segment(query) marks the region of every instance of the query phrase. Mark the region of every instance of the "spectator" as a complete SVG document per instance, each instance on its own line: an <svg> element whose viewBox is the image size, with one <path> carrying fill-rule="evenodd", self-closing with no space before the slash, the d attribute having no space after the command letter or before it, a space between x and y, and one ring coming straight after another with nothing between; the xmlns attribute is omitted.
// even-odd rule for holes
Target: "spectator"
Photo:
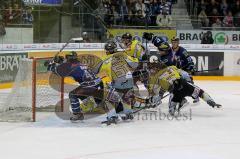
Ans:
<svg viewBox="0 0 240 159"><path fill-rule="evenodd" d="M28 8L24 10L22 15L23 23L26 24L32 24L33 23L33 19L32 10L31 8Z"/></svg>
<svg viewBox="0 0 240 159"><path fill-rule="evenodd" d="M207 31L207 32L203 34L203 37L201 41L201 44L213 44L214 42L214 40L212 36L212 32L211 31Z"/></svg>
<svg viewBox="0 0 240 159"><path fill-rule="evenodd" d="M119 11L118 13L115 7L116 6L113 6L112 9L113 11L114 23L116 25L120 24L122 18L120 17L122 17L119 13Z"/></svg>
<svg viewBox="0 0 240 159"><path fill-rule="evenodd" d="M128 6L128 11L132 13L132 14L136 14L136 12L137 12L135 7L137 2L135 1L137 0L130 0Z"/></svg>
<svg viewBox="0 0 240 159"><path fill-rule="evenodd" d="M209 27L209 20L205 11L205 7L204 6L198 16L198 19L201 24L202 27Z"/></svg>
<svg viewBox="0 0 240 159"><path fill-rule="evenodd" d="M216 22L212 24L212 30L222 30L222 29L221 26L222 28L222 23L220 19L221 18L217 18Z"/></svg>
<svg viewBox="0 0 240 159"><path fill-rule="evenodd" d="M240 12L240 0L238 0L233 4L232 11L232 12L234 16L239 12Z"/></svg>
<svg viewBox="0 0 240 159"><path fill-rule="evenodd" d="M171 27L172 23L172 19L171 15L169 15L167 10L164 9L161 15L160 13L157 17L156 24L161 27Z"/></svg>
<svg viewBox="0 0 240 159"><path fill-rule="evenodd" d="M201 2L199 2L199 4L198 4L197 13L199 15L200 12L202 11L202 8L205 8L206 9L206 4L204 0L201 0ZM206 11L205 12L206 12ZM207 13L206 13L207 14Z"/></svg>
<svg viewBox="0 0 240 159"><path fill-rule="evenodd" d="M216 23L216 19L219 18L220 18L219 12L218 12L217 8L213 8L212 13L210 15L210 26L214 23Z"/></svg>
<svg viewBox="0 0 240 159"><path fill-rule="evenodd" d="M226 27L234 27L233 23L233 19L232 12L230 11L228 11L226 16L224 17L223 22L223 26Z"/></svg>
<svg viewBox="0 0 240 159"><path fill-rule="evenodd" d="M160 6L160 13L164 12L163 11L164 9L166 13L167 12L168 15L171 14L170 9L170 7L166 0L162 0L162 2Z"/></svg>
<svg viewBox="0 0 240 159"><path fill-rule="evenodd" d="M0 37L5 35L6 33L5 26L2 20L0 20Z"/></svg>
<svg viewBox="0 0 240 159"><path fill-rule="evenodd" d="M220 6L221 13L223 16L225 12L226 14L229 9L228 5L226 0L222 0L222 2Z"/></svg>
<svg viewBox="0 0 240 159"><path fill-rule="evenodd" d="M139 13L137 14L141 13L137 11L141 10L141 12L144 18L146 15L145 13L146 9L145 4L141 2L143 1L141 0L137 0L136 4L135 5L135 10Z"/></svg>
<svg viewBox="0 0 240 159"><path fill-rule="evenodd" d="M151 6L152 14L150 18L151 18L151 23L152 25L156 25L156 18L158 14L159 14L161 9L160 6L160 2L157 0L153 0L153 3L152 1Z"/></svg>
<svg viewBox="0 0 240 159"><path fill-rule="evenodd" d="M10 6L11 7L7 7L9 8L5 10L4 16L5 24L9 24L13 22L13 20L14 16L12 7Z"/></svg>
<svg viewBox="0 0 240 159"><path fill-rule="evenodd" d="M238 28L240 28L240 13L239 11L236 15L235 13L234 20L234 26Z"/></svg>
<svg viewBox="0 0 240 159"><path fill-rule="evenodd" d="M144 26L145 24L145 17L143 17L142 10L138 10L136 15L134 16L133 16L132 20L132 24L136 26Z"/></svg>
<svg viewBox="0 0 240 159"><path fill-rule="evenodd" d="M111 28L112 23L113 25L114 20L112 6L110 1L108 0L104 0L103 3L103 5L105 10L104 13L105 11L104 16L104 20L109 28L110 26Z"/></svg>
<svg viewBox="0 0 240 159"><path fill-rule="evenodd" d="M216 9L218 14L219 14L220 8L220 7L219 3L214 0L210 0L212 1L206 6L207 10L206 11L207 15L211 15L212 14L212 10L215 8Z"/></svg>
<svg viewBox="0 0 240 159"><path fill-rule="evenodd" d="M17 24L21 23L21 19L22 15L21 10L19 7L19 4L15 3L14 5L13 12L13 22Z"/></svg>
<svg viewBox="0 0 240 159"><path fill-rule="evenodd" d="M83 42L86 43L91 43L92 40L90 39L87 32L83 32L82 34Z"/></svg>

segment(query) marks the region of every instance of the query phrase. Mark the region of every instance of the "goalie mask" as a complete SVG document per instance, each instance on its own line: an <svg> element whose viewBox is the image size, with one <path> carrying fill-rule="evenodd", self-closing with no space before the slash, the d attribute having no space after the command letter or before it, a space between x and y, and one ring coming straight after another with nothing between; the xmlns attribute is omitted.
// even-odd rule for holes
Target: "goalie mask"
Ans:
<svg viewBox="0 0 240 159"><path fill-rule="evenodd" d="M78 60L77 53L74 51L72 51L68 53L65 55L65 57L67 61L67 62L71 62L76 61Z"/></svg>
<svg viewBox="0 0 240 159"><path fill-rule="evenodd" d="M105 45L104 47L106 51L106 53L107 55L116 53L117 51L117 46L115 42L113 41L108 41Z"/></svg>

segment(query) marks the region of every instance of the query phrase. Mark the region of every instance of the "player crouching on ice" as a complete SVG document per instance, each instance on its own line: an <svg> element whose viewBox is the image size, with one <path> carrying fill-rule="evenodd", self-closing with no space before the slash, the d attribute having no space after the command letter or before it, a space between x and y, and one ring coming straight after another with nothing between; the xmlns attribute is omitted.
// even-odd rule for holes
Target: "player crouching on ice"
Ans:
<svg viewBox="0 0 240 159"><path fill-rule="evenodd" d="M96 103L94 104L100 104L102 101L104 97L104 87L101 78L97 77L96 74L85 65L80 63L78 59L77 54L77 53L73 51L66 54L65 59L63 57L59 56L53 57L55 58L51 61L46 61L44 65L48 67L47 69L62 77L72 77L75 81L79 83L79 85L76 89L72 90L69 94L70 104L71 102L72 115L69 119L74 122L75 121L83 120L84 119L84 115L82 109L80 105L79 99L84 102L84 100L90 96L94 97ZM112 93L113 98L116 100L112 101L108 101L112 104L119 104L120 100L117 94L116 93Z"/></svg>
<svg viewBox="0 0 240 159"><path fill-rule="evenodd" d="M153 94L158 94L160 90L168 91L169 92L173 94L173 95L169 102L169 114L174 115L177 111L179 112L182 106L180 103L181 103L184 98L184 97L189 96L193 98L197 98L199 97L203 99L209 106L220 108L222 106L219 104L215 103L215 102L205 91L193 84L189 82L185 79L181 77L181 70L179 69L175 66L167 66L162 64L161 60L159 60L157 56L153 55L152 58L150 55L149 62L149 67L151 75L149 81L149 92Z"/></svg>
<svg viewBox="0 0 240 159"><path fill-rule="evenodd" d="M99 63L97 67L96 67L98 71L96 71L100 77L105 77L105 79L109 79L104 81L105 87L109 88L109 93L105 97L111 99L112 94L112 90L113 91L117 92L120 96L122 102L109 112L108 120L113 121L117 121L118 120L118 116L120 116L122 120L134 119L133 118L132 111L130 103L131 103L131 96L128 95L129 93L133 88L134 83L132 75L132 70L136 68L138 65L138 60L129 56L124 52L118 52L117 50L117 46L115 42L111 40L109 40L105 45L104 47L106 52L106 56L102 58L104 59Z"/></svg>

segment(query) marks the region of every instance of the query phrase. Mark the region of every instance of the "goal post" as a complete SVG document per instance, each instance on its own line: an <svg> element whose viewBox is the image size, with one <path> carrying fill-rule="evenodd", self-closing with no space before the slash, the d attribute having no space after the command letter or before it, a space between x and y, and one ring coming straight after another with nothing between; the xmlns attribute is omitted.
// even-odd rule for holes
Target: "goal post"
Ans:
<svg viewBox="0 0 240 159"><path fill-rule="evenodd" d="M11 90L8 94L4 102L0 103L0 121L36 121L36 112L41 111L63 111L64 103L64 78L61 77L51 72L47 71L47 67L44 66L44 62L51 59L51 57L45 58L20 59L19 64L19 68Z"/></svg>

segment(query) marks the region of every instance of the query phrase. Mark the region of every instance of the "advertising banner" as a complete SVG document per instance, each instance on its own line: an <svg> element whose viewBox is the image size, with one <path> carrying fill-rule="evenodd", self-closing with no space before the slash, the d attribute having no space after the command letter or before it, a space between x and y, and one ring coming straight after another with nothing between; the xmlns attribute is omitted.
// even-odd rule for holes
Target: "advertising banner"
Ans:
<svg viewBox="0 0 240 159"><path fill-rule="evenodd" d="M33 6L37 5L50 6L58 6L62 5L63 1L64 0L23 0L24 4L27 5Z"/></svg>
<svg viewBox="0 0 240 159"><path fill-rule="evenodd" d="M189 52L189 54L192 58L198 72L195 74L198 76L223 76L224 72L223 73L224 65L224 53L222 52ZM217 68L220 68L220 70L213 70ZM208 71L203 71L205 70L210 70Z"/></svg>
<svg viewBox="0 0 240 159"><path fill-rule="evenodd" d="M240 42L240 31L218 31L212 30L211 33L212 33L212 37L214 40L214 44L239 44ZM180 39L181 43L186 44L200 44L203 36L203 34L207 32L206 30L177 30L177 35Z"/></svg>
<svg viewBox="0 0 240 159"><path fill-rule="evenodd" d="M25 58L27 58L27 53L1 53L0 56L0 75L1 73L0 79L0 83L9 82L15 81L14 80L15 78L19 67L19 63L20 59Z"/></svg>
<svg viewBox="0 0 240 159"><path fill-rule="evenodd" d="M176 36L176 30L168 30L156 29L152 30L140 29L109 29L110 33L116 38L121 38L122 35L127 32L131 34L132 34L133 38L138 40L141 41L142 41L142 36L144 32L150 32L154 34L155 35L160 36L164 36L168 38L169 39L174 38L172 37Z"/></svg>
<svg viewBox="0 0 240 159"><path fill-rule="evenodd" d="M233 66L235 67L232 67L236 70L234 70L234 74L239 76L240 74L240 53L235 53L234 55L234 59L233 63L234 65Z"/></svg>

